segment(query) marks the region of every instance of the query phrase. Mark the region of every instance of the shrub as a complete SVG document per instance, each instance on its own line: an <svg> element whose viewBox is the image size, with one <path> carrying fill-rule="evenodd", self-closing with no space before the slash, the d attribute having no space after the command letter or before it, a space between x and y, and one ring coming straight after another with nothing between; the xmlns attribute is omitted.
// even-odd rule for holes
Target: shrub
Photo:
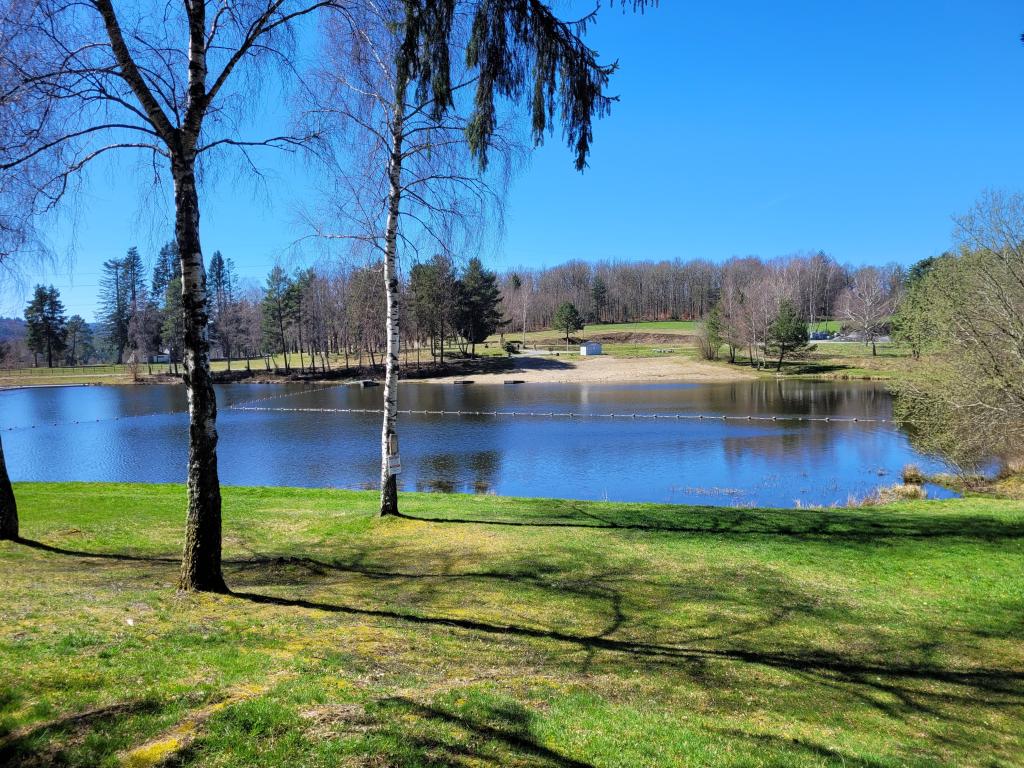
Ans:
<svg viewBox="0 0 1024 768"><path fill-rule="evenodd" d="M926 479L920 468L915 464L906 464L902 471L902 479L904 484L913 485L922 485Z"/></svg>
<svg viewBox="0 0 1024 768"><path fill-rule="evenodd" d="M859 500L852 500L851 506L866 507L884 505L902 501L917 500L923 500L927 498L927 491L921 485L911 484L895 484L893 485L879 488L871 495Z"/></svg>

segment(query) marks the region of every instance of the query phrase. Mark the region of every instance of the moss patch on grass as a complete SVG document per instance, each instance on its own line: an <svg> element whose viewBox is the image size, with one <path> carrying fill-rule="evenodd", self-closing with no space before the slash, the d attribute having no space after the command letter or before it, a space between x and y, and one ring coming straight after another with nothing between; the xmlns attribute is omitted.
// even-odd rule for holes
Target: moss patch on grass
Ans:
<svg viewBox="0 0 1024 768"><path fill-rule="evenodd" d="M749 766L1019 766L1024 753L1024 503L984 498L905 503L860 510L758 510L417 494L402 494L404 518L375 519L375 493L272 488L225 488L225 572L233 596L174 594L185 494L176 485L22 484L17 487L26 542L0 544L0 765L113 766L163 750L156 760L191 766Z"/></svg>

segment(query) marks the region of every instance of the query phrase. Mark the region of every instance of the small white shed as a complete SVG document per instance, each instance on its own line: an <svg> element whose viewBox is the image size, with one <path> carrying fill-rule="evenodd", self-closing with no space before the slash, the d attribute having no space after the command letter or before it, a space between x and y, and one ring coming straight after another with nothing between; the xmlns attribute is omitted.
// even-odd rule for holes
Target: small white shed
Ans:
<svg viewBox="0 0 1024 768"><path fill-rule="evenodd" d="M593 356L602 354L602 346L599 342L590 341L584 343L580 346L579 353L582 356Z"/></svg>

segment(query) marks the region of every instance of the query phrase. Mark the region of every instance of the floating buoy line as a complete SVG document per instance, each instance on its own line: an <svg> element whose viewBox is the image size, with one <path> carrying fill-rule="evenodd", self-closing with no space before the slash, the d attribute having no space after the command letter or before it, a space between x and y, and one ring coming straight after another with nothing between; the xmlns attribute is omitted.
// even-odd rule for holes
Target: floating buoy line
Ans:
<svg viewBox="0 0 1024 768"><path fill-rule="evenodd" d="M595 413L497 410L455 410L399 409L397 414L411 416L483 417L501 418L589 420L614 419L673 421L770 422L805 422L847 424L889 424L894 420L884 418L796 415L747 415L692 413L649 413L625 412ZM385 409L265 406L258 404L348 386L343 383L252 399L224 406L226 410L253 412L350 414L383 415ZM169 410L149 413L8 427L3 431L27 430L42 427L56 427L168 415L185 414L183 410Z"/></svg>
<svg viewBox="0 0 1024 768"><path fill-rule="evenodd" d="M658 420L741 421L784 422L788 421L842 423L891 423L890 419L876 418L821 416L697 414L689 413L589 413L532 411L507 411L398 409L397 413L403 415L472 416L579 419L637 419ZM312 408L266 407L245 405L229 406L230 410L267 412L361 414L384 414L384 409L346 408Z"/></svg>

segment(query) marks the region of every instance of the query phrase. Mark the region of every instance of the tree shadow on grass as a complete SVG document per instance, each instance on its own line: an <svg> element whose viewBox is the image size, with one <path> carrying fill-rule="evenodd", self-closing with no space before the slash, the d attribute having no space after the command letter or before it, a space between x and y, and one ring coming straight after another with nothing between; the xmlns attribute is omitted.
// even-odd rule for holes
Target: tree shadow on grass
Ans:
<svg viewBox="0 0 1024 768"><path fill-rule="evenodd" d="M906 514L894 511L874 510L869 515L862 511L835 509L809 510L746 510L717 507L694 507L690 506L643 511L627 509L604 515L571 504L566 515L519 519L434 517L402 513L397 516L409 520L442 525L470 525L636 531L694 536L747 536L833 540L841 542L884 543L888 540L924 540L942 538L994 542L1024 539L1024 520L1005 520L977 515L926 514Z"/></svg>
<svg viewBox="0 0 1024 768"><path fill-rule="evenodd" d="M590 652L610 652L661 664L700 666L714 660L754 664L807 676L824 685L869 689L900 701L903 707L927 712L924 699L953 700L968 698L989 706L1024 706L1024 670L988 668L952 669L925 663L884 663L821 650L793 652L769 652L745 647L711 648L623 639L611 637L626 620L620 595L598 572L577 583L548 580L559 569L541 564L528 565L516 572L445 573L408 573L351 563L334 563L307 558L278 557L227 561L229 566L241 569L266 568L270 563L297 564L315 574L336 570L382 579L414 580L435 579L443 583L450 579L478 579L527 584L586 597L609 599L612 610L609 625L597 633L589 634L442 615L433 616L392 609L362 607L243 591L233 592L234 597L256 603L441 627L449 627L484 633L559 642ZM176 563L179 559L173 558L69 550L23 539L21 544L56 554L113 560ZM784 619L787 611L773 612L755 626L744 625L741 631L699 638L701 642L726 640L756 629L764 629ZM941 684L954 689L943 692L908 688L907 681L915 681L928 685ZM796 595L782 601L787 605L800 606ZM895 711L890 705L879 705L874 697L870 703ZM902 656L912 655L914 648L905 648ZM294 578L287 582L293 586L303 582Z"/></svg>
<svg viewBox="0 0 1024 768"><path fill-rule="evenodd" d="M430 766L463 766L468 758L482 763L500 765L513 762L518 765L540 768L595 768L592 764L562 754L540 743L533 734L534 713L515 702L493 702L471 714L453 711L420 703L404 697L390 697L377 702L373 708L384 725L382 729L401 752L410 753L429 761ZM387 724L407 721L410 715L416 718L419 733L409 733L408 729L400 730ZM465 738L451 739L452 730ZM443 731L435 736L427 729Z"/></svg>
<svg viewBox="0 0 1024 768"><path fill-rule="evenodd" d="M859 688L897 697L909 709L933 713L923 702L927 699L949 702L984 704L988 706L1024 706L1024 670L1005 668L954 669L923 663L879 662L822 650L778 652L739 647L727 648L708 648L609 638L606 631L588 635L556 630L446 616L428 616L392 610L364 608L255 593L235 592L234 597L256 603L407 622L416 625L454 628L490 634L560 642L585 650L610 652L660 664L701 666L713 661L732 662L761 666L790 673L830 685ZM935 685L945 686L943 690L932 690Z"/></svg>
<svg viewBox="0 0 1024 768"><path fill-rule="evenodd" d="M890 761L881 761L868 757L857 757L809 740L804 738L787 737L764 733L754 734L738 729L709 727L712 732L734 742L745 742L764 754L766 750L771 754L779 753L806 756L826 761L830 765L834 764L850 768L888 768L894 764Z"/></svg>
<svg viewBox="0 0 1024 768"><path fill-rule="evenodd" d="M90 764L67 755L69 749L79 744L92 734L107 732L118 724L133 717L154 713L161 708L161 703L152 699L143 699L98 708L68 715L24 729L16 730L0 740L0 768L32 768L36 766L60 766Z"/></svg>
<svg viewBox="0 0 1024 768"><path fill-rule="evenodd" d="M19 537L15 542L29 548L54 554L79 557L128 562L141 562L170 563L179 564L181 558L151 555L141 555L111 552L99 552L69 549L48 544L35 540Z"/></svg>

